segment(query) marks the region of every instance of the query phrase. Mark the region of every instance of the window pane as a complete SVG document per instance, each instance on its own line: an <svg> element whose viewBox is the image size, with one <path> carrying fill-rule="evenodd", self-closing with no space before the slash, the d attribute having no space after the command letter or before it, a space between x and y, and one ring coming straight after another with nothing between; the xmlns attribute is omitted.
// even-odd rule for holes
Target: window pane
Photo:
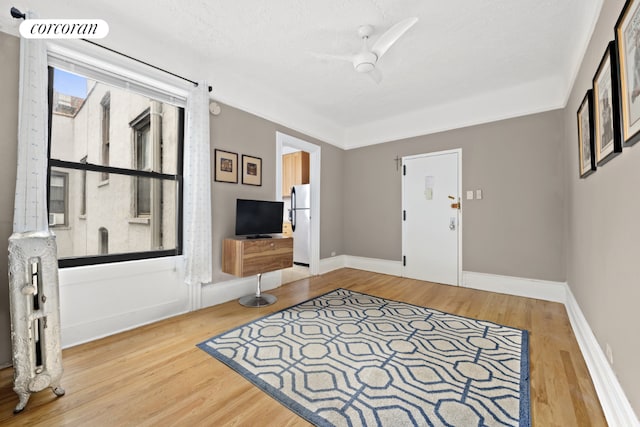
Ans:
<svg viewBox="0 0 640 427"><path fill-rule="evenodd" d="M66 187L67 179L67 175L58 171L52 171L50 176L49 199L49 215L50 213L49 222L50 226L64 226L66 223L66 197L67 191Z"/></svg>
<svg viewBox="0 0 640 427"><path fill-rule="evenodd" d="M59 188L63 188L64 186L64 176L56 175L52 174L50 180L51 186L54 187Z"/></svg>
<svg viewBox="0 0 640 427"><path fill-rule="evenodd" d="M68 226L63 229L54 229L57 239L58 254L60 258L78 257L96 255L176 249L176 205L177 185L176 181L128 176L113 173L109 174L109 182L106 186L101 178L101 173L97 172L56 168L68 172ZM136 214L136 193L140 195L138 181L144 181L145 192L148 196L146 201L147 217L141 217ZM82 181L86 173L86 204L84 216L82 212Z"/></svg>
<svg viewBox="0 0 640 427"><path fill-rule="evenodd" d="M137 162L135 166L137 170L146 170L148 171L152 169L152 165L150 153L151 144L150 143L150 127L146 126L136 132L136 160Z"/></svg>
<svg viewBox="0 0 640 427"><path fill-rule="evenodd" d="M64 213L65 209L65 191L64 187L56 187L52 186L50 190L50 213Z"/></svg>
<svg viewBox="0 0 640 427"><path fill-rule="evenodd" d="M127 90L118 88L60 70L54 69L54 89L51 125L51 158L75 162L86 156L88 163L130 169L147 170L169 174L177 174L177 157L178 138L182 131L179 127L179 108L172 105L160 102ZM136 134L141 130L141 126L147 126L148 132L143 156L140 160L135 146ZM102 181L112 178L105 174Z"/></svg>
<svg viewBox="0 0 640 427"><path fill-rule="evenodd" d="M104 228L100 228L99 231L99 254L102 255L106 255L109 253L108 250L108 232L109 231Z"/></svg>
<svg viewBox="0 0 640 427"><path fill-rule="evenodd" d="M111 132L110 123L110 92L106 92L102 97L100 102L101 108L101 149L101 165L109 166L110 147L109 140ZM103 180L108 180L108 173L103 172L101 176Z"/></svg>
<svg viewBox="0 0 640 427"><path fill-rule="evenodd" d="M64 200L58 200L54 199L54 197L52 194L52 199L50 202L50 213L59 213L64 214Z"/></svg>
<svg viewBox="0 0 640 427"><path fill-rule="evenodd" d="M137 216L143 216L150 215L151 211L151 178L137 177L136 180L137 186L136 190L137 212Z"/></svg>
<svg viewBox="0 0 640 427"><path fill-rule="evenodd" d="M81 194L80 196L81 198L80 215L84 215L86 211L86 171L82 171L81 174ZM80 163L86 164L88 160L84 156L80 161Z"/></svg>

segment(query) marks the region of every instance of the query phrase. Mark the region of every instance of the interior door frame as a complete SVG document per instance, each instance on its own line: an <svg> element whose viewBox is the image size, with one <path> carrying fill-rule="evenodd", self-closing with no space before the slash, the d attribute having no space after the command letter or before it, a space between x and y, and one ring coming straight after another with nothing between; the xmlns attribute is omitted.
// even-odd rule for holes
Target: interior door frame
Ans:
<svg viewBox="0 0 640 427"><path fill-rule="evenodd" d="M425 157L432 157L450 154L458 154L458 188L459 202L462 203L463 196L462 187L462 148L457 148L448 150L420 154L402 157L402 163L403 171L407 160L410 160ZM463 209L461 208L458 213L458 263L457 286L462 287L462 271L463 260L462 256L463 214ZM406 240L406 223L403 219L402 213L405 209L406 204L405 197L405 176L403 172L402 179L401 191L402 205L402 209L400 217L402 224L402 251L401 258L406 254L405 250ZM402 276L406 278L405 271L405 267L403 264L402 269Z"/></svg>
<svg viewBox="0 0 640 427"><path fill-rule="evenodd" d="M292 147L309 153L310 173L311 223L311 234L309 266L309 274L318 276L320 268L320 194L321 172L321 147L295 137L276 131L276 200L282 200L282 156L284 152L283 147Z"/></svg>

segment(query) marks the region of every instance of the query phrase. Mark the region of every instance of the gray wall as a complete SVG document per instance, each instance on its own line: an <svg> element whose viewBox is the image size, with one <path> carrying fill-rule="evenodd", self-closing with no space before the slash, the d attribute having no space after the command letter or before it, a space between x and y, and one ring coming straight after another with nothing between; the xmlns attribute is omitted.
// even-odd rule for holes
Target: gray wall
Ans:
<svg viewBox="0 0 640 427"><path fill-rule="evenodd" d="M565 138L564 142L567 195L567 225L568 283L599 343L603 350L608 342L613 351L613 368L636 413L640 415L640 371L637 364L640 347L637 330L640 319L638 304L640 297L640 194L637 186L640 182L640 143L625 149L620 155L601 167L593 174L585 179L578 179L578 153L576 111L587 90L592 87L592 79L609 41L614 38L614 26L625 0L611 0L605 2L565 110Z"/></svg>
<svg viewBox="0 0 640 427"><path fill-rule="evenodd" d="M469 271L538 279L560 281L566 281L563 240L564 196L562 151L563 113L559 110L538 114L346 151L344 204L345 210L345 252L350 255L393 260L401 260L401 175L393 158L457 148L462 148L462 174L463 192L468 189L483 189L483 200L463 201L463 269Z"/></svg>
<svg viewBox="0 0 640 427"><path fill-rule="evenodd" d="M640 414L640 374L636 362L640 349L635 330L640 320L636 304L640 299L640 265L638 261L640 234L640 199L636 185L640 180L640 143L630 148L585 180L578 179L576 121L575 112L591 81L607 42L613 38L613 27L625 0L605 0L601 15L568 102L566 109L352 150L346 152L242 111L224 105L221 115L211 119L212 147L263 157L263 187L218 183L213 184L213 263L216 280L220 280L221 238L233 234L233 203L236 197L272 198L275 194L275 131L281 131L322 146L322 164L321 259L332 253L396 260L401 258L400 177L394 161L395 157L461 147L463 151L463 190L482 188L485 200L463 202L464 270L568 282L601 346L611 345L614 357L614 369L636 412ZM18 102L18 39L0 32L0 73L3 83L0 88L0 136L4 150L0 172L3 183L0 190L0 233L6 241L12 229ZM0 366L10 362L10 348L6 248L0 259Z"/></svg>
<svg viewBox="0 0 640 427"><path fill-rule="evenodd" d="M212 200L213 226L213 283L233 277L221 272L221 255L223 238L234 235L235 213L235 198L273 199L276 193L275 180L275 172L276 130L317 145L321 146L321 189L320 258L328 258L333 250L338 255L343 254L342 216L343 172L343 151L333 146L233 107L222 105L221 115L211 117L210 126L211 130L212 160L213 165L214 148L238 153L240 162L242 153L262 158L262 186L241 185L241 177L238 184L217 182L213 181Z"/></svg>
<svg viewBox="0 0 640 427"><path fill-rule="evenodd" d="M11 349L8 280L8 245L7 240L12 233L13 223L13 204L15 189L17 149L18 115L19 47L19 39L0 32L0 96L0 139L3 152L0 158L0 202L0 241L4 242L0 247L0 367L11 363Z"/></svg>

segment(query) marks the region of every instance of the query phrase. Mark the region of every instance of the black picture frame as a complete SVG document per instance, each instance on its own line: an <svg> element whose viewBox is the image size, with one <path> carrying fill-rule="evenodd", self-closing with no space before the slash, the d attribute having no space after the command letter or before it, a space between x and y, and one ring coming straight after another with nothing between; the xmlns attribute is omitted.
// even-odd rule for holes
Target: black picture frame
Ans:
<svg viewBox="0 0 640 427"><path fill-rule="evenodd" d="M615 40L617 49L619 70L619 89L621 104L621 118L622 138L624 146L631 146L640 140L640 0L627 0L615 25Z"/></svg>
<svg viewBox="0 0 640 427"><path fill-rule="evenodd" d="M236 153L218 149L214 149L215 164L214 179L217 182L238 183L238 154Z"/></svg>
<svg viewBox="0 0 640 427"><path fill-rule="evenodd" d="M258 157L246 155L242 154L242 184L247 185L262 186L262 159Z"/></svg>
<svg viewBox="0 0 640 427"><path fill-rule="evenodd" d="M578 135L579 178L585 178L595 172L596 168L594 144L593 131L593 90L589 89L586 94L577 111Z"/></svg>
<svg viewBox="0 0 640 427"><path fill-rule="evenodd" d="M602 166L622 152L622 142L620 118L619 73L617 52L615 40L608 44L592 81L593 87L593 125L594 129L593 136L595 151L596 166Z"/></svg>

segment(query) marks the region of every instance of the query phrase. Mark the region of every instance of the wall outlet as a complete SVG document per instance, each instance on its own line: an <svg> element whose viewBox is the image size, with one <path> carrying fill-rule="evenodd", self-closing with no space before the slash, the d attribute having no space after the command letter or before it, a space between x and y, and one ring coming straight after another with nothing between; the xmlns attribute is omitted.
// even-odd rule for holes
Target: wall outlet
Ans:
<svg viewBox="0 0 640 427"><path fill-rule="evenodd" d="M331 257L332 257L336 256L336 252L334 251L331 252Z"/></svg>
<svg viewBox="0 0 640 427"><path fill-rule="evenodd" d="M613 367L613 354L611 346L607 343L605 346L605 350L606 356L611 366L612 365Z"/></svg>
<svg viewBox="0 0 640 427"><path fill-rule="evenodd" d="M470 190L466 191L466 199L469 200L473 200L474 198L474 194L473 190Z"/></svg>

